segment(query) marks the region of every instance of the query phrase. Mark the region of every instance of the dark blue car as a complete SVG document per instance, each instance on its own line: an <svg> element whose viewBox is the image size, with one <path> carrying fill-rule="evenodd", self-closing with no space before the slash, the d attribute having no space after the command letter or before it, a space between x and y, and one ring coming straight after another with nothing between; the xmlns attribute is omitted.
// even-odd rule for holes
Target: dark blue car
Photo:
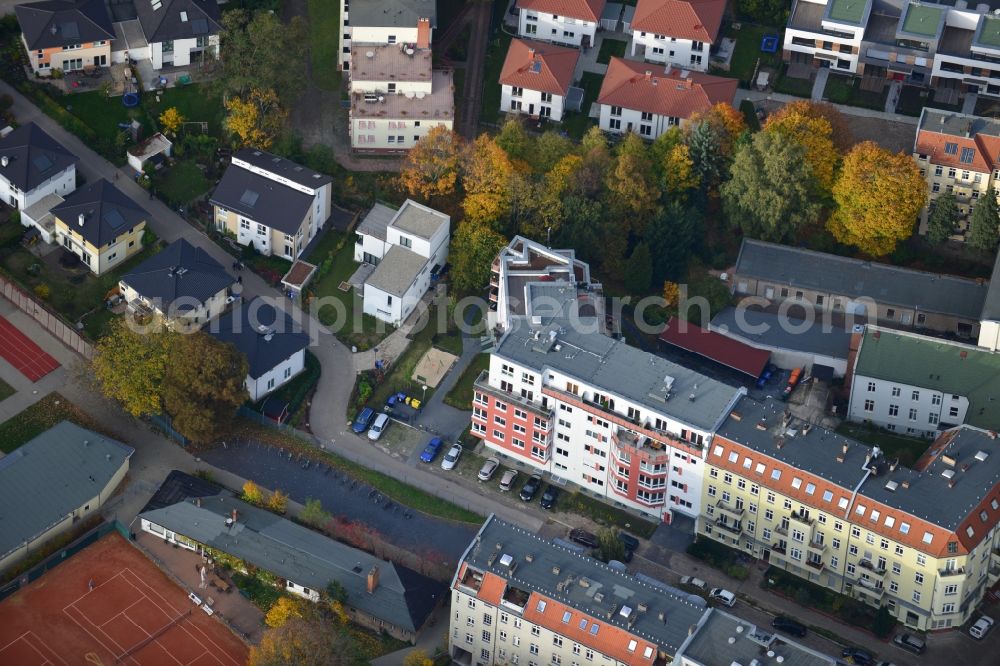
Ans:
<svg viewBox="0 0 1000 666"><path fill-rule="evenodd" d="M422 452L420 456L420 461L427 463L431 463L438 454L443 445L443 441L440 438L436 437L431 439Z"/></svg>
<svg viewBox="0 0 1000 666"><path fill-rule="evenodd" d="M375 414L374 410L370 407L366 407L358 414L351 427L353 431L358 434L364 433L370 426Z"/></svg>

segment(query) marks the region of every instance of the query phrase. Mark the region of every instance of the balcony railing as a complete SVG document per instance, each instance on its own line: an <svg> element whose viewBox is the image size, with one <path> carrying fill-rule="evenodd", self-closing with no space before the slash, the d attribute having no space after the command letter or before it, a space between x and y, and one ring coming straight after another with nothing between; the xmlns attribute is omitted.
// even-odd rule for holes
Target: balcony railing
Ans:
<svg viewBox="0 0 1000 666"><path fill-rule="evenodd" d="M789 516L791 520L798 522L811 527L815 521L812 519L797 512L792 512Z"/></svg>
<svg viewBox="0 0 1000 666"><path fill-rule="evenodd" d="M883 567L880 568L877 564L875 564L870 560L865 558L858 561L858 566L870 572L872 572L880 576L884 576L887 570Z"/></svg>
<svg viewBox="0 0 1000 666"><path fill-rule="evenodd" d="M715 522L716 527L723 530L735 535L739 535L743 533L742 525L738 523L734 525L732 524L722 522L721 519L717 519Z"/></svg>
<svg viewBox="0 0 1000 666"><path fill-rule="evenodd" d="M554 410L544 408L539 402L530 400L512 392L506 391L493 386L488 383L488 371L484 370L480 374L474 383L474 388L482 392L493 396L506 402L520 406L532 411L534 414L542 416L547 419L551 419L554 415Z"/></svg>
<svg viewBox="0 0 1000 666"><path fill-rule="evenodd" d="M818 571L822 571L825 566L823 560L813 560L807 559L805 563L807 566Z"/></svg>
<svg viewBox="0 0 1000 666"><path fill-rule="evenodd" d="M939 577L949 577L964 576L966 575L966 571L965 567L959 567L955 568L945 568L939 570Z"/></svg>
<svg viewBox="0 0 1000 666"><path fill-rule="evenodd" d="M735 517L737 518L741 518L745 512L745 510L741 508L739 509L731 507L721 499L716 504L717 509L720 511Z"/></svg>

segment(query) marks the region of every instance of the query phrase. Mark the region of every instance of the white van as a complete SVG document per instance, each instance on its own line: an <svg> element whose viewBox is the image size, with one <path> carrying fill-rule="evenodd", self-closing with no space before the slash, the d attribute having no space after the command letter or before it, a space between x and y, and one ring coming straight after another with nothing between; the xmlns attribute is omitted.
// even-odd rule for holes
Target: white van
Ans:
<svg viewBox="0 0 1000 666"><path fill-rule="evenodd" d="M377 441L389 425L389 416L384 413L377 415L374 423L368 431L367 435L370 440Z"/></svg>
<svg viewBox="0 0 1000 666"><path fill-rule="evenodd" d="M982 639L987 634L994 624L994 620L990 617L984 615L977 620L969 629L969 634L976 639Z"/></svg>
<svg viewBox="0 0 1000 666"><path fill-rule="evenodd" d="M710 598L718 601L729 607L733 607L735 604L736 598L734 593L722 588L712 588L709 594Z"/></svg>

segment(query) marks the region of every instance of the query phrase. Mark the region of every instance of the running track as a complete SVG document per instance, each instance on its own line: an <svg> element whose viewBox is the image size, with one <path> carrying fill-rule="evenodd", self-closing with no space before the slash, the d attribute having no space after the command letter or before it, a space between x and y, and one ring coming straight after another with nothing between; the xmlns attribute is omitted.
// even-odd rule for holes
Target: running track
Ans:
<svg viewBox="0 0 1000 666"><path fill-rule="evenodd" d="M40 348L4 317L0 317L0 355L16 369L31 381L35 382L59 367L60 363Z"/></svg>

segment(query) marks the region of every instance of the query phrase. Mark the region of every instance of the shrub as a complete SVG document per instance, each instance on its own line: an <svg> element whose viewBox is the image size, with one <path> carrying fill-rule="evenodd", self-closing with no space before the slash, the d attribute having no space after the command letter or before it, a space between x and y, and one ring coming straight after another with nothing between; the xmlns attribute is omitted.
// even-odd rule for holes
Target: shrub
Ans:
<svg viewBox="0 0 1000 666"><path fill-rule="evenodd" d="M894 618L886 606L881 606L875 615L874 621L872 627L873 632L878 636L883 638L889 635L894 629L896 622Z"/></svg>
<svg viewBox="0 0 1000 666"><path fill-rule="evenodd" d="M741 581L747 579L750 574L750 570L746 567L739 565L732 565L726 568L726 573L733 578Z"/></svg>
<svg viewBox="0 0 1000 666"><path fill-rule="evenodd" d="M36 295L40 298L46 300L50 298L51 292L49 285L43 283L35 286L33 290Z"/></svg>

